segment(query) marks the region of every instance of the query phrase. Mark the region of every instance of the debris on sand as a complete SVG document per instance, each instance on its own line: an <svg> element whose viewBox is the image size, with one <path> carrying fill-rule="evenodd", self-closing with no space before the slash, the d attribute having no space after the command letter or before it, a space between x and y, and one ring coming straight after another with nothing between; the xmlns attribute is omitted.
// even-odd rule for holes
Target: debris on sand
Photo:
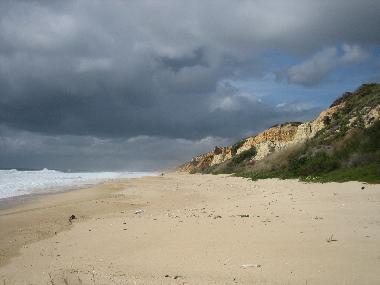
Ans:
<svg viewBox="0 0 380 285"><path fill-rule="evenodd" d="M76 216L75 215L71 215L68 220L69 220L69 223L72 224L72 220L76 219Z"/></svg>
<svg viewBox="0 0 380 285"><path fill-rule="evenodd" d="M333 235L330 236L330 237L326 239L326 242L329 243L338 241L338 240L333 238Z"/></svg>
<svg viewBox="0 0 380 285"><path fill-rule="evenodd" d="M249 217L249 214L243 214L239 215L236 215L242 218L246 218Z"/></svg>
<svg viewBox="0 0 380 285"><path fill-rule="evenodd" d="M262 266L259 264L244 264L240 266L243 268L251 268L252 267L259 268Z"/></svg>
<svg viewBox="0 0 380 285"><path fill-rule="evenodd" d="M177 279L182 278L184 277L179 275L171 276L168 274L167 274L163 277L167 278L171 278L176 280Z"/></svg>
<svg viewBox="0 0 380 285"><path fill-rule="evenodd" d="M134 214L140 214L144 213L144 210L143 209L139 209L135 211Z"/></svg>

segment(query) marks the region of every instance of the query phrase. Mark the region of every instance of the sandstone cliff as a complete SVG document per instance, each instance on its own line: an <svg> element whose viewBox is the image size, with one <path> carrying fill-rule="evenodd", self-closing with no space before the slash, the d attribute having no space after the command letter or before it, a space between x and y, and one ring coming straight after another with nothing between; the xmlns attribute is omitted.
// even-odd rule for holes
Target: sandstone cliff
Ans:
<svg viewBox="0 0 380 285"><path fill-rule="evenodd" d="M365 99L370 102L356 111L355 106L358 97L363 95L363 89L367 88L367 84L363 87L359 88L357 92L352 93L348 92L338 99L326 110L320 113L316 119L303 123L286 123L277 125L270 128L257 135L249 137L231 146L223 147L216 147L213 151L194 157L191 161L186 163L179 167L179 171L190 172L200 172L204 170L230 160L254 148L256 154L249 158L250 161L258 161L263 159L272 153L281 151L293 145L301 144L307 140L313 138L319 132L331 124L338 116L342 122L339 121L340 127L335 127L331 132L339 133L344 128L351 128L361 124L365 128L370 127L375 121L379 120L380 114L380 107L378 95L374 97L374 100L368 100L369 96ZM379 84L369 86L379 87ZM340 112L339 116L336 114L341 110L345 110ZM349 106L345 107L347 102L349 102Z"/></svg>

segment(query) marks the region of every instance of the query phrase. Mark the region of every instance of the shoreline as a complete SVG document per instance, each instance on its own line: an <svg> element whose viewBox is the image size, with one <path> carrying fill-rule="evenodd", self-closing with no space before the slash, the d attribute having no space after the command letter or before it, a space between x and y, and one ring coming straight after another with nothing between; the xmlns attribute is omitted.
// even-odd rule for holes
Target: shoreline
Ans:
<svg viewBox="0 0 380 285"><path fill-rule="evenodd" d="M50 220L47 214L57 215L48 210L55 208L62 208L66 209L70 208L70 203L77 203L90 201L94 199L100 199L120 189L112 186L116 184L120 187L129 181L137 178L119 178L92 184L56 190L52 192L34 193L6 198L0 200L0 229L7 229L8 233L5 238L10 240L7 245L2 232L0 236L0 267L7 263L9 259L17 255L20 248L37 241L51 237L63 231L70 229L71 225L68 221L69 214L59 216L59 220ZM19 228L27 228L30 222L44 224L44 229L39 229L37 235L35 230L30 232L28 236L20 240L12 241L12 238L7 238L13 234L17 234ZM16 223L11 223L7 222L7 216L16 217ZM82 216L82 222L86 217ZM97 212L95 208L93 212Z"/></svg>
<svg viewBox="0 0 380 285"><path fill-rule="evenodd" d="M43 198L44 196L48 196L58 194L85 189L91 188L99 184L101 184L105 182L101 182L97 183L80 186L67 187L61 186L63 187L52 188L40 189L38 190L42 190L45 192L35 193L31 193L14 196L2 198L0 198L0 211L10 209L18 206L18 205L31 202L36 199Z"/></svg>
<svg viewBox="0 0 380 285"><path fill-rule="evenodd" d="M146 172L140 171L123 171L113 173L128 173L132 177L126 177L104 178L92 178L85 181L75 183L77 184L67 185L52 186L38 187L32 187L28 189L29 193L19 195L4 197L0 197L0 210L7 206L8 202L15 206L18 202L27 201L31 198L32 199L35 197L53 194L56 194L94 187L95 186L103 183L112 182L117 182L118 180L133 179L151 176L157 176L159 172L155 171ZM100 172L91 172L79 172L75 174L77 174L106 173L106 171ZM55 170L48 170L51 171L55 171L65 173L72 173ZM140 176L134 177L134 175L142 175Z"/></svg>
<svg viewBox="0 0 380 285"><path fill-rule="evenodd" d="M9 284L47 284L181 284L250 284L254 283L281 284L343 284L378 284L380 280L376 270L380 265L380 186L356 182L316 184L304 183L293 180L281 180L273 179L254 181L226 175L192 175L180 173L166 173L165 175L108 182L88 188L68 192L49 194L0 212L0 279ZM69 222L70 215L75 215L76 219Z"/></svg>
<svg viewBox="0 0 380 285"><path fill-rule="evenodd" d="M46 197L53 195L60 194L68 192L77 191L96 187L109 182L121 182L131 178L118 178L105 181L101 181L97 182L74 186L68 186L52 187L40 189L37 190L42 192L37 192L8 197L0 198L0 211L10 209L16 207L21 204L33 202L34 200Z"/></svg>

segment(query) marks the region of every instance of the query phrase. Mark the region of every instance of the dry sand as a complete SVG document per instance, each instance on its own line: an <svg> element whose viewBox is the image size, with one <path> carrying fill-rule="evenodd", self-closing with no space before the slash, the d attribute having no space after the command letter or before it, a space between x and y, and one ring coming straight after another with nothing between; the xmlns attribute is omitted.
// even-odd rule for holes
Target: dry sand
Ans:
<svg viewBox="0 0 380 285"><path fill-rule="evenodd" d="M348 183L310 184L301 183L294 180L264 180L253 182L245 179L224 176L172 174L161 177L151 177L102 184L93 188L40 197L0 211L0 284L223 284L380 284L380 186L353 182ZM77 218L70 224L67 218L73 213Z"/></svg>

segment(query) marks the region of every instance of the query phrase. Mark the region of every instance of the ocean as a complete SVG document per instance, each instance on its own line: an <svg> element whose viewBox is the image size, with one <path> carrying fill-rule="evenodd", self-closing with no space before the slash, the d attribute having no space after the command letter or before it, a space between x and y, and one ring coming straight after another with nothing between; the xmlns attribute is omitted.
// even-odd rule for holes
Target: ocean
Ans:
<svg viewBox="0 0 380 285"><path fill-rule="evenodd" d="M60 191L64 189L85 186L114 179L129 178L137 178L145 176L152 176L157 174L150 172L64 172L48 169L28 171L13 170L0 170L0 199L14 197L23 195L49 193L56 191Z"/></svg>

